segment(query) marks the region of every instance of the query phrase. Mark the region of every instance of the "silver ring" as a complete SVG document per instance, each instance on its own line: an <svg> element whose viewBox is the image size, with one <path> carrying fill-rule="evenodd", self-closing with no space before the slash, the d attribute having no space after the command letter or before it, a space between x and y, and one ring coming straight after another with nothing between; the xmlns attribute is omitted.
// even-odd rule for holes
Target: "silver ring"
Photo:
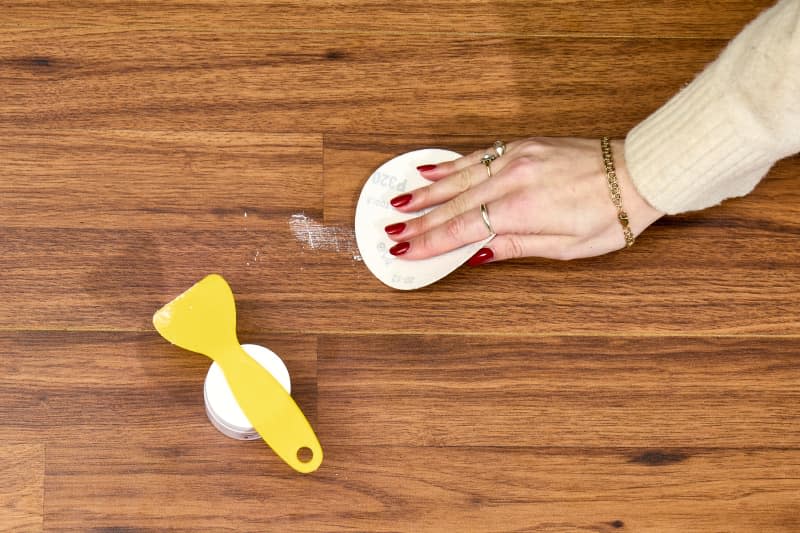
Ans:
<svg viewBox="0 0 800 533"><path fill-rule="evenodd" d="M501 157L506 151L506 143L501 140L498 140L494 142L493 146L494 150L497 155L497 157Z"/></svg>
<svg viewBox="0 0 800 533"><path fill-rule="evenodd" d="M498 156L485 153L481 159L481 163L485 165L487 170L487 174L490 179L492 177L491 164Z"/></svg>
<svg viewBox="0 0 800 533"><path fill-rule="evenodd" d="M490 236L496 235L492 227L489 219L488 210L486 204L482 203L480 206L480 210L483 221L489 232L490 232Z"/></svg>

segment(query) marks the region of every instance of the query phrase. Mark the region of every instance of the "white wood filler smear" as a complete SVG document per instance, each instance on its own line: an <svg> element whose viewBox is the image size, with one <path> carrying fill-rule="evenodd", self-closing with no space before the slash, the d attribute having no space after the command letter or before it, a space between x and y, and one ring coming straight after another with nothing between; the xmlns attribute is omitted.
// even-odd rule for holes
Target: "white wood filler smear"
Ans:
<svg viewBox="0 0 800 533"><path fill-rule="evenodd" d="M288 222L296 239L303 244L305 248L315 250L332 251L348 255L355 261L362 261L355 239L354 229L337 226L326 226L301 212L292 215Z"/></svg>

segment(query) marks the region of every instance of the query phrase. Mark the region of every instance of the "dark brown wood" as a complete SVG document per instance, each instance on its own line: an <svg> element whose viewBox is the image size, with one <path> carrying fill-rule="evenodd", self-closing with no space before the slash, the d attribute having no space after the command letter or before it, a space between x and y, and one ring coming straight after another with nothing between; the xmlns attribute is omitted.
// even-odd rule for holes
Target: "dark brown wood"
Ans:
<svg viewBox="0 0 800 533"><path fill-rule="evenodd" d="M172 0L151 4L133 3L129 1L85 1L78 4L40 4L28 1L10 0L4 3L4 17L0 21L0 28L19 29L34 29L70 26L89 30L112 28L232 32L240 31L310 33L379 33L396 35L458 33L480 36L496 34L521 35L562 35L614 37L624 35L694 38L703 37L730 39L751 19L772 3L768 0L731 0L702 4L686 0L677 1L663 0L644 3L633 3L616 0L597 3L573 2L553 2L544 0L503 2L502 6L479 0L406 1L401 4L393 4L384 0L348 0L333 2L325 0L291 1L253 0L206 0L201 5L183 0Z"/></svg>
<svg viewBox="0 0 800 533"><path fill-rule="evenodd" d="M599 130L619 136L652 112L716 56L726 42L719 39L679 39L552 36L487 36L451 33L412 34L402 39L395 34L282 33L118 29L114 31L60 27L48 30L9 31L0 35L0 78L5 79L0 96L7 106L0 118L0 126L19 127L243 131L274 132L392 134L512 134L597 135Z"/></svg>
<svg viewBox="0 0 800 533"><path fill-rule="evenodd" d="M788 530L799 525L794 505L800 464L796 452L800 435L796 422L797 340L738 338L524 338L464 339L457 336L321 336L244 336L243 341L267 344L283 355L295 379L295 397L315 422L326 451L326 463L316 475L293 475L258 443L236 443L218 434L207 422L198 396L207 361L169 346L152 334L28 332L24 343L17 335L3 335L0 346L9 356L2 370L3 390L25 387L46 402L46 417L37 421L16 416L3 427L4 440L44 426L49 436L45 512L53 529L80 528L89 521L115 527L164 528L166 508L188 529L222 528L233 520L241 530L280 528L396 530L399 515L404 529L433 531L472 524L478 530L603 528L618 521L635 530L668 527L711 529L735 519L730 530Z"/></svg>
<svg viewBox="0 0 800 533"><path fill-rule="evenodd" d="M387 289L361 263L352 228L356 198L365 180L382 161L407 150L437 145L467 153L501 139L532 135L623 135L686 83L768 2L591 2L375 1L34 2L13 0L3 4L0 33L0 531L477 531L735 531L792 532L800 530L800 288L799 158L780 162L752 194L708 210L660 220L627 251L570 263L529 259L459 271L431 287L408 293ZM205 416L201 386L210 360L168 345L152 328L151 313L211 271L225 275L237 296L240 341L267 346L283 357L293 378L293 396L316 428L326 454L321 470L306 476L294 473L261 443L232 441L214 430Z"/></svg>
<svg viewBox="0 0 800 533"><path fill-rule="evenodd" d="M0 504L0 522L4 531L22 533L41 530L43 526L43 503L45 468L45 444L33 441L22 444L0 444Z"/></svg>
<svg viewBox="0 0 800 533"><path fill-rule="evenodd" d="M666 219L647 231L630 251L570 263L529 259L475 269L464 268L443 281L413 294L398 293L380 284L360 262L352 228L354 206L363 183L375 167L396 153L433 144L466 152L481 146L480 138L459 136L325 136L316 136L248 133L10 130L0 146L9 155L6 169L13 178L0 182L0 203L4 220L0 235L7 248L0 258L0 290L16 297L0 300L0 328L149 331L152 311L210 271L224 274L238 294L243 331L342 332L341 305L347 304L348 332L572 335L797 334L800 326L800 230L795 213L800 200L795 176L800 172L800 158L783 161L752 195L704 212Z"/></svg>
<svg viewBox="0 0 800 533"><path fill-rule="evenodd" d="M124 447L104 445L95 452L86 447L61 446L49 456L46 514L54 530L84 529L87 523L149 531L162 530L172 523L181 530L223 531L234 526L238 531L422 531L588 531L608 533L616 531L791 531L799 528L796 493L800 467L795 450L751 450L693 451L691 456L599 447L587 452L570 449L478 447L327 446L325 468L310 478L274 473L275 462L251 443L235 446L222 442L200 444L188 440L176 446L136 443Z"/></svg>
<svg viewBox="0 0 800 533"><path fill-rule="evenodd" d="M793 383L800 368L795 356L800 347L794 339L603 337L466 337L453 335L362 337L324 336L320 342L319 382L320 430L342 443L370 442L377 445L582 447L611 443L615 446L649 449L706 447L723 448L746 448L767 442L776 447L800 446L800 429L795 427L797 411L789 407L800 395Z"/></svg>

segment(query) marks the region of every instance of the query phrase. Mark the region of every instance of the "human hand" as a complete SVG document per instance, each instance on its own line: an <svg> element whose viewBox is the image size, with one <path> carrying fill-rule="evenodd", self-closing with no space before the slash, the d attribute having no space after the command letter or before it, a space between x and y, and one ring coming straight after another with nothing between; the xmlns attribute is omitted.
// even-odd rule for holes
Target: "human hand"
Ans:
<svg viewBox="0 0 800 533"><path fill-rule="evenodd" d="M505 152L491 163L492 178L488 178L487 167L480 161L483 155L494 151L478 151L453 161L417 167L421 175L435 183L393 198L391 204L401 212L414 212L433 206L439 206L423 216L385 227L387 235L398 243L389 250L393 255L406 259L422 259L438 255L467 244L485 239L490 234L480 211L481 204L486 204L495 238L467 262L473 266L493 261L532 256L564 260L601 255L625 247L625 241L616 208L612 202L600 148L600 140L575 138L532 138L508 143ZM624 208L628 215L633 234L637 235L664 214L648 204L635 188L625 166L623 141L612 141L612 150Z"/></svg>

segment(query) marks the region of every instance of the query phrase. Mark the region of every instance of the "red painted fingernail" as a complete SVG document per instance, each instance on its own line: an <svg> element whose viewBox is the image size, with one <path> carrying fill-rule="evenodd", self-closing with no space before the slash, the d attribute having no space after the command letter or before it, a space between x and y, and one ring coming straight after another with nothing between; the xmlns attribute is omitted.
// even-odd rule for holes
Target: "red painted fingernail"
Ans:
<svg viewBox="0 0 800 533"><path fill-rule="evenodd" d="M385 232L390 235L395 235L400 233L404 231L406 227L406 224L402 222L396 223L385 226Z"/></svg>
<svg viewBox="0 0 800 533"><path fill-rule="evenodd" d="M408 193L397 196L389 201L393 207L401 207L406 205L412 200L412 195Z"/></svg>
<svg viewBox="0 0 800 533"><path fill-rule="evenodd" d="M478 252L471 257L467 262L468 265L473 267L478 266L487 262L491 260L494 256L492 250L488 248L481 248Z"/></svg>
<svg viewBox="0 0 800 533"><path fill-rule="evenodd" d="M401 242L392 247L389 251L393 256L397 256L402 255L407 252L410 247L410 242Z"/></svg>
<svg viewBox="0 0 800 533"><path fill-rule="evenodd" d="M434 164L425 164L427 165L423 165L416 167L419 172L427 172L433 170L438 166Z"/></svg>

